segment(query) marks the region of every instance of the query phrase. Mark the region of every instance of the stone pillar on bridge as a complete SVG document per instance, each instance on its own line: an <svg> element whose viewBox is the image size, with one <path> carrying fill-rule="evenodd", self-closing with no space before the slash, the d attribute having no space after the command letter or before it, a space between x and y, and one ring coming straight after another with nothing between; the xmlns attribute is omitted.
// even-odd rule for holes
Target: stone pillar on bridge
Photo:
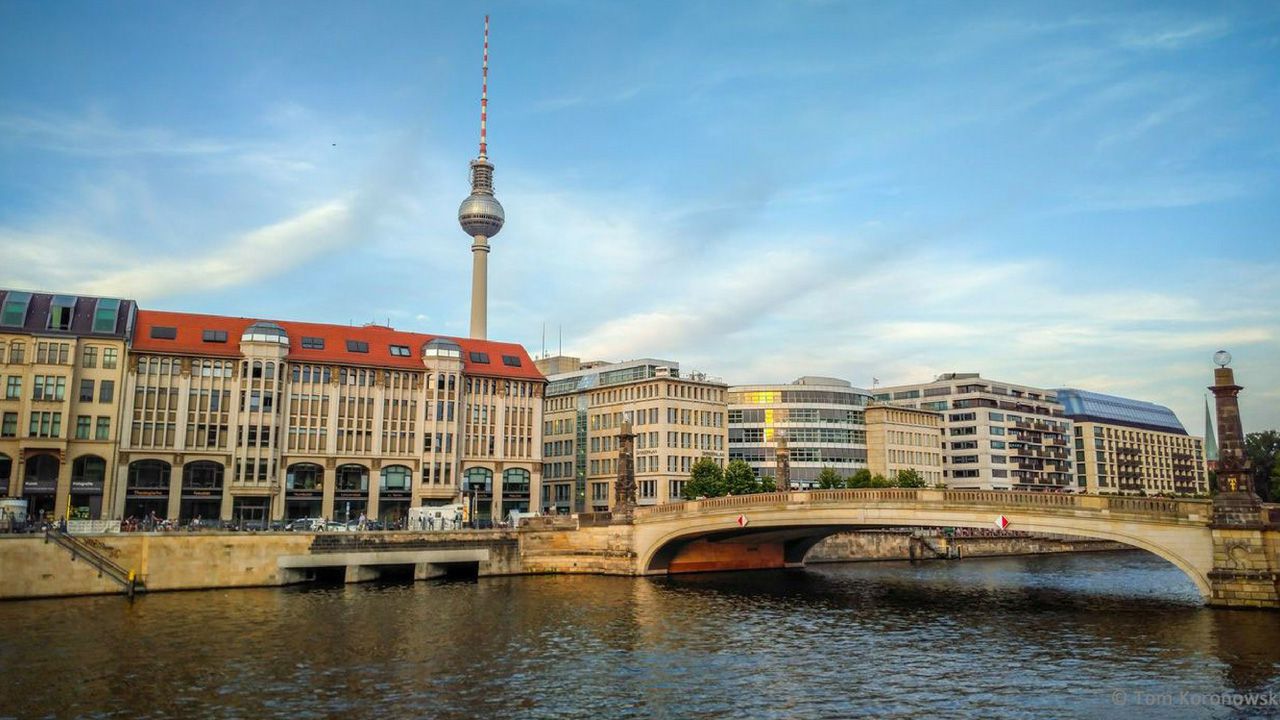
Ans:
<svg viewBox="0 0 1280 720"><path fill-rule="evenodd" d="M776 481L776 490L784 492L791 490L790 479L790 453L786 438L783 436L779 435L776 441L775 464L777 476Z"/></svg>
<svg viewBox="0 0 1280 720"><path fill-rule="evenodd" d="M622 421L618 437L619 447L617 477L615 483L615 498L612 510L613 522L631 523L637 501L637 489L634 470L634 434L631 421L628 417Z"/></svg>
<svg viewBox="0 0 1280 720"><path fill-rule="evenodd" d="M1214 566L1209 575L1212 592L1211 604L1230 607L1257 607L1280 608L1280 530L1270 524L1259 497L1256 493L1245 450L1245 438L1239 413L1238 394L1243 388L1235 383L1233 370L1227 366L1232 357L1224 350L1215 354L1214 385L1209 387L1215 397L1219 455L1211 524L1214 547Z"/></svg>

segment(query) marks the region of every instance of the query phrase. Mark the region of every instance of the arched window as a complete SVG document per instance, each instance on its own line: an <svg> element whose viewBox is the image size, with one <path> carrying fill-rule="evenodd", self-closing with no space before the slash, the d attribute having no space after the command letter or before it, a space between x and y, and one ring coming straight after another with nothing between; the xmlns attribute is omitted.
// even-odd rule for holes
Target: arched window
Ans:
<svg viewBox="0 0 1280 720"><path fill-rule="evenodd" d="M406 491L410 489L411 476L411 472L410 468L400 465L393 465L382 468L381 477L380 489L384 491Z"/></svg>
<svg viewBox="0 0 1280 720"><path fill-rule="evenodd" d="M94 485L101 488L105 479L106 461L101 457L90 455L78 457L73 463L71 481L72 487Z"/></svg>
<svg viewBox="0 0 1280 720"><path fill-rule="evenodd" d="M8 492L8 485L12 475L12 459L6 454L0 453L0 491L3 491L7 496Z"/></svg>
<svg viewBox="0 0 1280 720"><path fill-rule="evenodd" d="M503 490L509 492L529 492L530 474L529 470L518 468L512 468L505 471L503 475Z"/></svg>
<svg viewBox="0 0 1280 720"><path fill-rule="evenodd" d="M487 468L476 467L468 469L464 473L464 478L463 489L466 490L488 492L492 478L492 471Z"/></svg>
<svg viewBox="0 0 1280 720"><path fill-rule="evenodd" d="M157 460L141 460L130 463L128 471L128 486L132 488L168 490L171 471L171 467L169 463Z"/></svg>
<svg viewBox="0 0 1280 720"><path fill-rule="evenodd" d="M274 379L275 373L275 362L267 362L265 365L265 369L264 378L269 380Z"/></svg>
<svg viewBox="0 0 1280 720"><path fill-rule="evenodd" d="M197 461L183 466L183 488L190 490L220 490L223 484L224 468L222 464L211 461Z"/></svg>
<svg viewBox="0 0 1280 720"><path fill-rule="evenodd" d="M356 464L348 464L337 467L335 479L335 491L368 491L368 470L364 466Z"/></svg>
<svg viewBox="0 0 1280 720"><path fill-rule="evenodd" d="M55 483L59 472L60 464L56 456L45 454L29 457L25 466L25 478L28 483L35 481L40 483L51 482Z"/></svg>
<svg viewBox="0 0 1280 720"><path fill-rule="evenodd" d="M322 466L312 463L298 463L287 467L286 484L286 490L317 490L323 488L323 480L324 470Z"/></svg>

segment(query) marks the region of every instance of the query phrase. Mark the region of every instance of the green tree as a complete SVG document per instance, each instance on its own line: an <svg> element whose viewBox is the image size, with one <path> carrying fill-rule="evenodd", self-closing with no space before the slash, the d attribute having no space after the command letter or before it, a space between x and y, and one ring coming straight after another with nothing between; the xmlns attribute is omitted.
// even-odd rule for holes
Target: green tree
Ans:
<svg viewBox="0 0 1280 720"><path fill-rule="evenodd" d="M723 474L723 479L725 494L740 495L751 494L759 491L759 484L751 467L745 462L741 460L731 461Z"/></svg>
<svg viewBox="0 0 1280 720"><path fill-rule="evenodd" d="M724 478L724 472L716 462L708 457L699 460L693 465L688 482L686 482L683 493L684 498L691 500L700 497L718 497L726 494Z"/></svg>
<svg viewBox="0 0 1280 720"><path fill-rule="evenodd" d="M922 488L926 487L926 482L919 472L914 469L906 469L897 472L895 480L895 486L905 488Z"/></svg>
<svg viewBox="0 0 1280 720"><path fill-rule="evenodd" d="M870 479L869 487L874 488L888 488L893 486L893 483L880 474L876 474Z"/></svg>
<svg viewBox="0 0 1280 720"><path fill-rule="evenodd" d="M1272 430L1247 434L1245 440L1245 453L1252 466L1254 485L1258 493L1274 502L1280 499L1280 488L1275 486L1276 469L1280 464L1280 432Z"/></svg>
<svg viewBox="0 0 1280 720"><path fill-rule="evenodd" d="M765 493L778 492L775 479L771 476L764 476L758 479L759 487L758 492Z"/></svg>
<svg viewBox="0 0 1280 720"><path fill-rule="evenodd" d="M852 488L866 488L871 487L872 475L870 471L865 468L861 468L845 480L845 487Z"/></svg>
<svg viewBox="0 0 1280 720"><path fill-rule="evenodd" d="M835 489L845 487L845 480L832 467L824 467L821 471L818 477L818 485L819 489Z"/></svg>

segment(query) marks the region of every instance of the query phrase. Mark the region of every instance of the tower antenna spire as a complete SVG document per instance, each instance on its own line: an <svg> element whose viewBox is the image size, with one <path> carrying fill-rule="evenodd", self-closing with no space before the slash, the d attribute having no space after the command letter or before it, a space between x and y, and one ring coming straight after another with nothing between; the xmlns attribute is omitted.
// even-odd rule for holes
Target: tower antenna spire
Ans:
<svg viewBox="0 0 1280 720"><path fill-rule="evenodd" d="M487 80L489 41L489 17L486 13L484 21L484 32L482 74L482 93L481 100L479 157L487 157Z"/></svg>

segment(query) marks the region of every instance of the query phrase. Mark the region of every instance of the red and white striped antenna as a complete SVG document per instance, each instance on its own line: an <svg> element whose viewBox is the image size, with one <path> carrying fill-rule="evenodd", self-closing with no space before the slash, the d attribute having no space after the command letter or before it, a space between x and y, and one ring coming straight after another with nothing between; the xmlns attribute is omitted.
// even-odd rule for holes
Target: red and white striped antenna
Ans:
<svg viewBox="0 0 1280 720"><path fill-rule="evenodd" d="M486 130L487 114L487 78L489 41L488 43L489 27L489 16L485 15L482 75L482 89L480 123L479 157L487 157L487 134Z"/></svg>

